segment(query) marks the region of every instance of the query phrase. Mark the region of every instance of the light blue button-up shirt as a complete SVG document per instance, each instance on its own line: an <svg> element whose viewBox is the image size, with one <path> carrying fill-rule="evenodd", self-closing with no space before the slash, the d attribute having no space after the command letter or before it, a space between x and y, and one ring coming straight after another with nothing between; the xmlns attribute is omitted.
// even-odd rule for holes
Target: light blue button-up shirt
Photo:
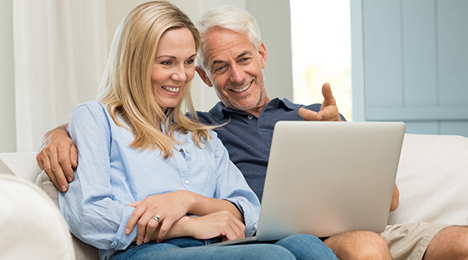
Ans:
<svg viewBox="0 0 468 260"><path fill-rule="evenodd" d="M136 238L136 226L130 234L125 234L125 227L134 208L125 205L136 201L140 201L149 196L179 190L188 190L208 197L228 200L237 206L244 216L246 227L246 236L253 235L257 226L260 204L256 196L247 184L242 174L229 159L228 153L215 132L211 132L211 142L202 145L202 149L198 148L192 140L191 134L176 133L176 137L182 144L177 144L172 157L165 159L158 150L140 150L129 147L134 138L130 130L116 125L107 110L106 106L96 101L89 101L77 107L71 115L68 131L79 151L79 163L75 173L75 179L69 186L69 192L59 194L59 205L72 233L81 240L101 249L101 256L111 254L117 250L124 250Z"/></svg>

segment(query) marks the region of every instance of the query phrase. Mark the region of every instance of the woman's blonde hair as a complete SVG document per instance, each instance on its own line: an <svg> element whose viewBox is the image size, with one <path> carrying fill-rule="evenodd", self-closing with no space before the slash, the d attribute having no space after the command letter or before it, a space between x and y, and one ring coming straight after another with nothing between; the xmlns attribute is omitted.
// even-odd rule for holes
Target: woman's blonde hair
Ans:
<svg viewBox="0 0 468 260"><path fill-rule="evenodd" d="M198 31L187 15L172 4L166 1L155 1L142 4L133 9L121 22L114 37L107 65L101 83L97 99L108 106L109 113L118 126L126 127L118 120L119 115L128 125L136 139L129 146L139 149L154 149L159 148L165 158L171 156L176 143L175 132L179 131L183 133L192 132L192 137L197 146L200 147L200 142L204 143L210 139L209 132L210 127L200 124L192 103L190 92L190 84L188 84L184 93L176 107L163 111L152 91L151 84L151 72L158 43L164 33L169 30L181 28L187 28L193 35L197 51L200 45L200 36ZM157 117L165 123L167 135L161 132L156 122ZM182 109L184 103L192 119L186 117Z"/></svg>

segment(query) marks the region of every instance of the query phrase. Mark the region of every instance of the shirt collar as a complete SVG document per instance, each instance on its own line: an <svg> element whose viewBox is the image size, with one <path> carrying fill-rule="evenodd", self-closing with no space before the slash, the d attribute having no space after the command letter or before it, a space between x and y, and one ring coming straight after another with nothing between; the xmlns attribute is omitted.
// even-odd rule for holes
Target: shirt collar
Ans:
<svg viewBox="0 0 468 260"><path fill-rule="evenodd" d="M250 114L243 111L238 110L234 110L226 107L222 102L218 102L209 112L212 116L220 120L224 118L229 118L229 114L231 113L242 114ZM270 108L276 108L282 106L286 107L290 110L299 109L300 105L294 103L287 98L279 99L280 98L275 98L271 100L270 101L263 109Z"/></svg>

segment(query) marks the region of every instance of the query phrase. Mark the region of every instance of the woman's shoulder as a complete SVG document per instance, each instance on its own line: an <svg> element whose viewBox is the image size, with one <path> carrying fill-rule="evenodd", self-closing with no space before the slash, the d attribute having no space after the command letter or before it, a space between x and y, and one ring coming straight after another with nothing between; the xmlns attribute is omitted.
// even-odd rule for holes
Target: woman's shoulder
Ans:
<svg viewBox="0 0 468 260"><path fill-rule="evenodd" d="M86 108L94 110L100 110L106 107L104 104L98 101L94 100L91 100L84 102L77 106L75 109L84 108Z"/></svg>
<svg viewBox="0 0 468 260"><path fill-rule="evenodd" d="M72 113L71 116L70 120L73 121L87 121L91 119L91 118L98 119L102 121L108 121L109 114L107 110L107 106L100 102L95 100L90 100L92 101L87 101L77 106Z"/></svg>
<svg viewBox="0 0 468 260"><path fill-rule="evenodd" d="M99 114L103 114L103 115L107 113L107 106L100 102L95 100L89 100L91 101L87 101L80 104L75 108L73 113L77 113L79 114L86 113Z"/></svg>

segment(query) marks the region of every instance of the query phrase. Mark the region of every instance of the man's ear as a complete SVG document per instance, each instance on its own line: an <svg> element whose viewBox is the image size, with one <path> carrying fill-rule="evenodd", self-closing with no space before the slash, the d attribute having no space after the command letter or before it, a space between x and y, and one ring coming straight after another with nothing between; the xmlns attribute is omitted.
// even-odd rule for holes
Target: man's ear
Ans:
<svg viewBox="0 0 468 260"><path fill-rule="evenodd" d="M263 42L261 41L260 41L258 49L258 52L260 56L260 60L261 62L262 68L264 68L266 67L267 55L267 51L265 46Z"/></svg>
<svg viewBox="0 0 468 260"><path fill-rule="evenodd" d="M204 83L210 87L212 87L212 83L210 78L209 78L207 74L201 67L197 66L196 65L195 69L200 77L204 82Z"/></svg>

